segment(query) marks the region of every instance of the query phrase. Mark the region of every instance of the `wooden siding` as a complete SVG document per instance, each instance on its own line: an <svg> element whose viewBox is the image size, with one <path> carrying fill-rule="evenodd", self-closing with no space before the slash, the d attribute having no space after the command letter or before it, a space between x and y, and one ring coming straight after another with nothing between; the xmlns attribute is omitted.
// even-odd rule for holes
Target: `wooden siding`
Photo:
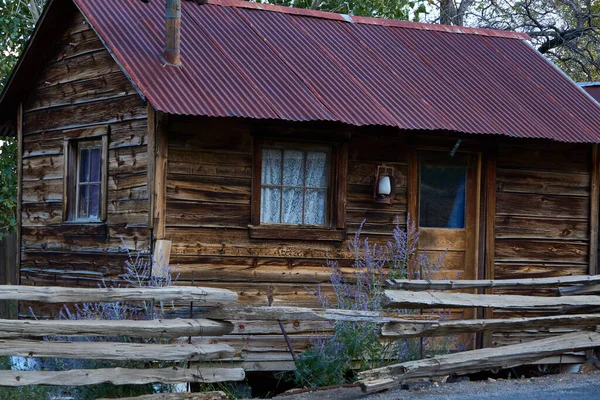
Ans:
<svg viewBox="0 0 600 400"><path fill-rule="evenodd" d="M37 79L35 88L23 105L23 141L21 272L22 283L30 285L42 284L96 286L103 278L115 278L123 271L125 258L124 247L135 252L149 250L151 246L151 232L148 226L149 198L147 184L147 107L83 17L78 12L57 43L54 53ZM96 135L108 131L108 169L106 222L90 224L70 223L63 218L65 155L65 138L83 138Z"/></svg>
<svg viewBox="0 0 600 400"><path fill-rule="evenodd" d="M577 145L549 142L512 143L499 145L497 158L494 268L493 279L536 278L587 274L589 270L590 232L590 177L592 169L592 145ZM503 345L542 337L521 332L493 336L493 345ZM494 294L537 294L542 292L527 290L495 290ZM514 316L514 312L494 310L493 317ZM533 313L518 313L524 316L533 316Z"/></svg>

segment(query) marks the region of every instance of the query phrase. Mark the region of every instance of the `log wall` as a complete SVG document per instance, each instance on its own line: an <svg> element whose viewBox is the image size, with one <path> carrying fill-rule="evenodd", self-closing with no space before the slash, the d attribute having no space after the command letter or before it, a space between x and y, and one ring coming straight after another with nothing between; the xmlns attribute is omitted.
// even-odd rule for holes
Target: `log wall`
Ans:
<svg viewBox="0 0 600 400"><path fill-rule="evenodd" d="M23 104L23 156L22 194L21 283L27 285L72 285L95 286L104 278L114 278L123 271L125 257L124 247L135 252L151 248L151 231L148 226L147 149L147 107L99 39L80 14L76 14L58 41L53 55L37 79L34 90ZM100 129L108 129L108 194L107 214L105 223L79 224L63 221L63 187L65 160L64 138L75 130L80 137L85 137Z"/></svg>
<svg viewBox="0 0 600 400"><path fill-rule="evenodd" d="M497 159L497 175L494 266L493 279L536 278L588 274L589 268L590 234L590 178L592 159L591 146L583 144L570 144L547 142L529 142L521 141L499 145ZM524 333L494 335L494 346L532 339L532 335ZM498 290L494 294L535 294L550 293L537 290ZM514 312L494 310L494 317L517 316ZM549 311L534 314L551 314L556 311ZM518 313L523 316L532 316L532 313Z"/></svg>

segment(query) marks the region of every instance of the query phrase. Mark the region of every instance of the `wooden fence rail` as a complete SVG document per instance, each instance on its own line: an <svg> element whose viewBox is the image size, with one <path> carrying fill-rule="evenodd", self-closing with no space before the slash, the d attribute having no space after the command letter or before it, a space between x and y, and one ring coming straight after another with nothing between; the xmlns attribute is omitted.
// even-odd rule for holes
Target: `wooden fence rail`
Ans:
<svg viewBox="0 0 600 400"><path fill-rule="evenodd" d="M219 336L229 334L233 329L232 322L204 319L146 320L142 321L120 320L0 320L0 356L45 357L76 359L119 360L176 361L182 363L193 361L209 362L232 358L236 352L232 347L223 343L207 344L181 343L170 344L118 342L108 340L117 337L153 338L172 338L208 335ZM138 369L108 368L62 371L0 371L0 386L19 386L39 384L50 385L89 385L99 383L125 384L207 382L218 382L244 379L244 370L240 368L215 368L211 366L189 368L142 368ZM237 294L225 289L191 287L145 288L101 288L93 289L50 287L35 287L3 285L0 289L0 300L26 300L53 303L115 302L132 301L196 302L205 307L209 308L237 302ZM104 336L107 341L64 340L71 336ZM23 340L27 337L62 337L58 340Z"/></svg>

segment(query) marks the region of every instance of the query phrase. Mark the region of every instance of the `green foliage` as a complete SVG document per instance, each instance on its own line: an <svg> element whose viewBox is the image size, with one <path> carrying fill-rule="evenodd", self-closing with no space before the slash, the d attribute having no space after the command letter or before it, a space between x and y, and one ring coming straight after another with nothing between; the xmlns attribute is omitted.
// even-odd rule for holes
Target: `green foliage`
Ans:
<svg viewBox="0 0 600 400"><path fill-rule="evenodd" d="M17 193L17 147L16 140L9 138L0 138L0 240L8 233L16 229Z"/></svg>
<svg viewBox="0 0 600 400"><path fill-rule="evenodd" d="M45 0L0 0L0 39L3 45L0 54L0 89L2 89L19 57L32 32L36 22L40 15Z"/></svg>
<svg viewBox="0 0 600 400"><path fill-rule="evenodd" d="M418 14L426 12L425 5L426 1L422 0L316 0L257 0L260 2L291 7L313 9L359 16L375 17L393 19L418 21Z"/></svg>

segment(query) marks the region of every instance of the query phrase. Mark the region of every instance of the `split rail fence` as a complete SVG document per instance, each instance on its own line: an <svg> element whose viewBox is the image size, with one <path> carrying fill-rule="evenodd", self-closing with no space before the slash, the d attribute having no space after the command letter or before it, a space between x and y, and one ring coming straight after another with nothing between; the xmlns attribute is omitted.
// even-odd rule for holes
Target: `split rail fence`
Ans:
<svg viewBox="0 0 600 400"><path fill-rule="evenodd" d="M6 370L0 371L0 386L57 385L73 386L106 383L117 384L175 383L239 381L246 377L242 368L212 367L194 367L184 366L184 362L207 361L213 362L234 356L234 348L225 344L210 344L172 343L168 344L95 341L39 340L45 337L116 337L172 339L206 335L216 336L229 334L234 328L230 322L202 319L128 320L16 320L0 319L0 356L47 357L73 359L163 361L181 362L182 367L158 368L116 368L76 369L65 371L26 371ZM19 286L1 285L0 290L0 300L31 301L50 303L69 303L150 302L154 304L185 301L199 303L208 308L237 302L237 294L228 290L196 287L173 287L153 289L121 288L74 288Z"/></svg>
<svg viewBox="0 0 600 400"><path fill-rule="evenodd" d="M360 384L365 392L377 391L406 383L454 374L464 374L488 369L507 368L535 362L551 356L600 348L600 276L575 276L554 278L481 281L460 280L448 281L391 280L384 294L388 307L403 309L443 309L474 307L525 311L552 310L552 315L497 319L442 320L430 315L401 314L397 313L291 307L250 307L237 304L237 295L229 290L192 287L174 287L155 289L94 289L15 286L0 286L0 300L21 300L56 303L131 301L173 302L202 304L202 318L174 319L139 321L0 320L0 356L45 357L171 361L189 361L188 368L109 369L58 371L0 371L0 385L11 386L46 384L76 385L109 382L116 384L161 382L166 383L234 381L244 379L244 370L227 363L219 368L211 367L213 361L235 359L235 350L227 344L205 344L181 343L181 338L228 335L233 329L232 321L361 321L377 323L383 338L400 338L455 335L464 333L530 331L555 332L559 328L568 333L529 342L496 348L485 348L397 364L359 373ZM48 336L99 336L173 339L171 344L91 343L30 340ZM489 289L495 288L510 289L519 288L553 290L556 296L540 296L446 293L442 290ZM293 359L294 351L285 331L280 325Z"/></svg>

